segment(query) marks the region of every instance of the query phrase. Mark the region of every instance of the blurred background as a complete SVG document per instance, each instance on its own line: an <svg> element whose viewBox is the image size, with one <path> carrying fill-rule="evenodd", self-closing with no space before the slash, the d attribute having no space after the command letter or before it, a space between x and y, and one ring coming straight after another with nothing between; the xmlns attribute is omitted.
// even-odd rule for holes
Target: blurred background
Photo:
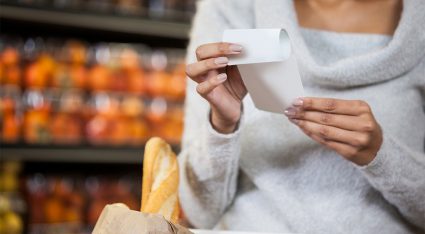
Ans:
<svg viewBox="0 0 425 234"><path fill-rule="evenodd" d="M184 58L190 24L195 8L195 0L0 0L0 234L16 234L20 233L43 234L90 233L104 205L115 202L123 202L133 209L139 209L144 144L149 137L159 136L167 140L178 153L183 127L183 109L185 90Z"/></svg>

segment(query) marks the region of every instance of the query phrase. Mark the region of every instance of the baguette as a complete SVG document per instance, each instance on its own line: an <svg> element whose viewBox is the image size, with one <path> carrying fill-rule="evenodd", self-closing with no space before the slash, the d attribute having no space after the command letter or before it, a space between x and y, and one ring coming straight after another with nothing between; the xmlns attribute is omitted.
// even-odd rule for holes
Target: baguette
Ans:
<svg viewBox="0 0 425 234"><path fill-rule="evenodd" d="M142 192L141 211L148 213L157 213L162 215L168 220L174 223L178 223L179 214L180 212L178 195L179 173L178 164L176 156L169 145L165 141L160 138L154 137L148 141L145 147L145 151L143 165Z"/></svg>

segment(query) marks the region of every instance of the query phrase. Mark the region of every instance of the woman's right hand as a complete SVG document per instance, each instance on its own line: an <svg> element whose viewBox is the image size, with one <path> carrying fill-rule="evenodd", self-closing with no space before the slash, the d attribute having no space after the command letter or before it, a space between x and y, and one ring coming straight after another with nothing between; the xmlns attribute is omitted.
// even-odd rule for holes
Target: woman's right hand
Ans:
<svg viewBox="0 0 425 234"><path fill-rule="evenodd" d="M241 78L241 76L236 66L228 66L229 59L226 57L230 55L240 54L242 50L242 46L234 44L221 42L201 45L196 50L197 62L187 65L186 74L193 80L198 83L196 90L201 96L209 102L211 109L211 120L212 125L218 132L226 134L234 131L241 117L241 112L242 100L248 92Z"/></svg>

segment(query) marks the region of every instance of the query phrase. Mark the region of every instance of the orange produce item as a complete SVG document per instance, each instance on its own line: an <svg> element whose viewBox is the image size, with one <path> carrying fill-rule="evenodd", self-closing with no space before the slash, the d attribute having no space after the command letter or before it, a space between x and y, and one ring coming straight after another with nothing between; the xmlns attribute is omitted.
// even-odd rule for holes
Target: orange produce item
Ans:
<svg viewBox="0 0 425 234"><path fill-rule="evenodd" d="M140 61L139 56L136 51L135 51L131 49L127 48L121 53L120 60L121 66L124 71L131 71L138 70L140 67Z"/></svg>
<svg viewBox="0 0 425 234"><path fill-rule="evenodd" d="M7 114L3 116L2 136L2 141L7 142L15 142L19 140L20 134L20 122L18 118L13 114Z"/></svg>
<svg viewBox="0 0 425 234"><path fill-rule="evenodd" d="M183 112L181 108L175 108L168 112L167 119L161 128L161 135L170 142L174 144L176 144L180 142L182 134L183 134Z"/></svg>
<svg viewBox="0 0 425 234"><path fill-rule="evenodd" d="M64 221L67 222L72 222L81 221L82 219L81 215L81 211L79 209L72 207L68 207L70 208L66 208L64 212Z"/></svg>
<svg viewBox="0 0 425 234"><path fill-rule="evenodd" d="M101 115L97 115L89 121L86 127L87 135L89 141L94 144L105 144L107 141L109 137L109 122L107 117Z"/></svg>
<svg viewBox="0 0 425 234"><path fill-rule="evenodd" d="M16 106L16 101L9 97L5 97L1 99L0 100L0 117L3 113L3 115L11 114L14 114Z"/></svg>
<svg viewBox="0 0 425 234"><path fill-rule="evenodd" d="M44 210L46 222L51 223L56 223L65 221L64 215L65 215L64 207L60 198L56 196L51 196L53 197L48 198L45 203Z"/></svg>
<svg viewBox="0 0 425 234"><path fill-rule="evenodd" d="M57 143L64 144L76 144L80 142L82 137L82 125L80 121L76 117L69 114L61 113L56 114L58 115L53 116L51 121L50 128L50 133L53 141Z"/></svg>
<svg viewBox="0 0 425 234"><path fill-rule="evenodd" d="M170 76L167 72L163 71L154 71L149 75L148 84L149 94L153 96L162 96L166 93L167 89L167 87L169 84Z"/></svg>
<svg viewBox="0 0 425 234"><path fill-rule="evenodd" d="M110 96L109 100L108 104L107 104L103 106L98 109L98 113L107 117L111 120L116 120L113 118L115 118L121 115L123 113L121 113L119 100L115 97Z"/></svg>
<svg viewBox="0 0 425 234"><path fill-rule="evenodd" d="M167 106L168 105L164 98L156 98L154 99L153 99L149 107L149 109L146 116L152 126L159 127L162 122L166 120Z"/></svg>
<svg viewBox="0 0 425 234"><path fill-rule="evenodd" d="M51 80L51 79L55 72L55 70L57 67L57 65L53 58L49 55L47 54L43 54L37 59L37 63L38 63L43 74L48 78L45 79Z"/></svg>
<svg viewBox="0 0 425 234"><path fill-rule="evenodd" d="M75 88L83 89L86 88L87 78L87 71L85 67L81 65L70 66L70 74L73 86Z"/></svg>
<svg viewBox="0 0 425 234"><path fill-rule="evenodd" d="M4 75L5 71L5 68L1 60L1 55L0 58L0 84L3 84L5 79Z"/></svg>
<svg viewBox="0 0 425 234"><path fill-rule="evenodd" d="M111 76L111 87L108 89L121 92L123 91L126 91L128 84L128 77L120 71L116 70L118 71L114 71Z"/></svg>
<svg viewBox="0 0 425 234"><path fill-rule="evenodd" d="M24 122L24 137L26 142L31 143L46 143L50 141L49 128L49 116L48 112L40 110L28 110L25 115Z"/></svg>
<svg viewBox="0 0 425 234"><path fill-rule="evenodd" d="M130 140L131 136L131 125L127 118L118 118L113 121L110 122L111 126L110 139L109 139L111 144L116 145L123 145L127 144Z"/></svg>
<svg viewBox="0 0 425 234"><path fill-rule="evenodd" d="M75 65L81 65L86 63L86 57L87 51L85 45L81 42L72 40L68 42L66 46L67 52L67 58L69 62Z"/></svg>
<svg viewBox="0 0 425 234"><path fill-rule="evenodd" d="M110 89L111 87L111 75L109 69L102 65L94 65L96 66L92 67L89 73L89 88L95 91L105 91Z"/></svg>
<svg viewBox="0 0 425 234"><path fill-rule="evenodd" d="M56 70L56 71L52 79L51 85L54 87L63 88L72 88L73 86L73 84L69 73L70 73L67 65L63 64L60 64Z"/></svg>
<svg viewBox="0 0 425 234"><path fill-rule="evenodd" d="M144 73L143 70L139 69L139 70L132 72L131 71L128 75L128 91L132 93L138 94L142 94L146 92L147 86Z"/></svg>
<svg viewBox="0 0 425 234"><path fill-rule="evenodd" d="M81 115L84 110L84 101L81 93L72 91L68 91L63 93L60 99L60 111L62 112L69 113L73 113Z"/></svg>
<svg viewBox="0 0 425 234"><path fill-rule="evenodd" d="M136 117L142 115L142 114L144 110L144 106L143 102L139 97L135 96L126 96L122 102L121 107L121 111L125 116L132 117Z"/></svg>
<svg viewBox="0 0 425 234"><path fill-rule="evenodd" d="M96 199L92 201L90 206L88 210L87 219L88 223L91 225L92 225L96 224L97 220L99 217L105 205L109 204L108 203L105 199Z"/></svg>
<svg viewBox="0 0 425 234"><path fill-rule="evenodd" d="M42 88L47 86L48 82L48 78L49 78L47 74L43 69L39 63L33 63L26 68L25 75L25 83L26 87L37 88Z"/></svg>
<svg viewBox="0 0 425 234"><path fill-rule="evenodd" d="M132 120L131 125L131 136L132 136L130 140L131 140L131 144L137 146L143 145L149 137L149 129L147 124L142 120L138 118L136 118Z"/></svg>
<svg viewBox="0 0 425 234"><path fill-rule="evenodd" d="M20 61L20 57L19 53L16 49L11 47L7 47L3 52L1 56L1 59L4 65L7 66L11 66L18 65L18 64Z"/></svg>
<svg viewBox="0 0 425 234"><path fill-rule="evenodd" d="M21 83L21 78L22 74L21 69L20 67L16 65L11 65L13 66L5 67L3 68L2 75L0 74L2 76L1 81L2 84L8 84L15 85L19 86Z"/></svg>
<svg viewBox="0 0 425 234"><path fill-rule="evenodd" d="M185 96L186 82L184 74L183 76L179 73L174 73L171 78L168 85L167 86L167 96L170 98L174 100L183 100Z"/></svg>

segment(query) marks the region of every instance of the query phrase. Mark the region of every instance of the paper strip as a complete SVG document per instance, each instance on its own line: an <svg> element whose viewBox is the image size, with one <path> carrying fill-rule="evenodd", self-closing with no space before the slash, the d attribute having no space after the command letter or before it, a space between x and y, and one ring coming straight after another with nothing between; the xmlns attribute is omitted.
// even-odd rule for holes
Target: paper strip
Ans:
<svg viewBox="0 0 425 234"><path fill-rule="evenodd" d="M242 46L243 50L241 54L229 57L229 65L237 65L245 85L256 107L262 110L279 113L283 113L284 110L289 107L294 99L304 96L304 91L295 56L291 52L291 45L289 37L286 31L282 29L238 29L236 30L225 30L223 36L223 41L238 44Z"/></svg>

